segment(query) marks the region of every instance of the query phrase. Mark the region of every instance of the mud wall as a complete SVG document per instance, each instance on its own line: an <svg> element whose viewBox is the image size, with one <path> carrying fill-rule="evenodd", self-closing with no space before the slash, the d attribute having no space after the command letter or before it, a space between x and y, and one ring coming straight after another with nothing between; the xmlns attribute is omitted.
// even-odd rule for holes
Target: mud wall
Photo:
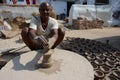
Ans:
<svg viewBox="0 0 120 80"><path fill-rule="evenodd" d="M0 17L5 18L14 18L18 16L22 16L26 18L31 18L32 16L32 14L36 14L40 11L38 11L39 5L0 5Z"/></svg>

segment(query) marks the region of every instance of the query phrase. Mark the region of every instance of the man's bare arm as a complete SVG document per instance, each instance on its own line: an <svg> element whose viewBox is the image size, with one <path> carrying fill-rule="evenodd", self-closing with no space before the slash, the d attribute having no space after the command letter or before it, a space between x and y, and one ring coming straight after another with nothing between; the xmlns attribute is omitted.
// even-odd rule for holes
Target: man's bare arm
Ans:
<svg viewBox="0 0 120 80"><path fill-rule="evenodd" d="M52 29L48 37L48 41L49 49L53 48L52 47L55 43L58 37L58 30L57 29L53 29L53 31Z"/></svg>
<svg viewBox="0 0 120 80"><path fill-rule="evenodd" d="M36 34L36 30L30 28L28 34L29 38L30 36L31 41L32 41L37 44L37 41L33 39L37 36Z"/></svg>
<svg viewBox="0 0 120 80"><path fill-rule="evenodd" d="M44 47L48 46L48 42L47 41L44 37L45 36L40 35L42 36L37 36L36 34L36 30L30 28L29 31L29 36L31 40L32 41L36 44L39 44L43 46Z"/></svg>

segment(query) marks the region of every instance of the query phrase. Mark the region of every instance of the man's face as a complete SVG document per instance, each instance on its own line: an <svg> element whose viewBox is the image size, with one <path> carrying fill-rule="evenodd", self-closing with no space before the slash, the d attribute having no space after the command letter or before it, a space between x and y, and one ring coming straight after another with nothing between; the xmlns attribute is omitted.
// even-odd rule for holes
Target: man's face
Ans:
<svg viewBox="0 0 120 80"><path fill-rule="evenodd" d="M46 18L49 17L50 11L50 6L46 4L47 5L42 6L40 9L40 14L41 16Z"/></svg>

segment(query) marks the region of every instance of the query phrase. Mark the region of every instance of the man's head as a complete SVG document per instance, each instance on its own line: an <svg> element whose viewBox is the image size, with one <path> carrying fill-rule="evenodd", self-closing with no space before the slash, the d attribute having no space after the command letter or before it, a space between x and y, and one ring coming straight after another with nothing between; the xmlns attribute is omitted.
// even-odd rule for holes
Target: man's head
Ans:
<svg viewBox="0 0 120 80"><path fill-rule="evenodd" d="M44 18L47 17L49 17L50 11L50 4L46 2L45 2L41 3L41 5L39 7L39 12L42 18L43 16Z"/></svg>

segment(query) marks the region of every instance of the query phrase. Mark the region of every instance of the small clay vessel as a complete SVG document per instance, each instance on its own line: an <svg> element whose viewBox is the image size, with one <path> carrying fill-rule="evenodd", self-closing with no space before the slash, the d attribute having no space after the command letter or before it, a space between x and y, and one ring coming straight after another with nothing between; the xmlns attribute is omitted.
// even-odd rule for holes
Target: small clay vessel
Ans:
<svg viewBox="0 0 120 80"><path fill-rule="evenodd" d="M91 62L91 63L93 67L95 71L96 70L100 67L96 64L97 63Z"/></svg>
<svg viewBox="0 0 120 80"><path fill-rule="evenodd" d="M116 58L117 61L120 62L120 58Z"/></svg>
<svg viewBox="0 0 120 80"><path fill-rule="evenodd" d="M120 58L120 52L113 52L112 55L117 58Z"/></svg>
<svg viewBox="0 0 120 80"><path fill-rule="evenodd" d="M96 57L99 56L103 55L100 53L93 53Z"/></svg>
<svg viewBox="0 0 120 80"><path fill-rule="evenodd" d="M117 70L120 71L120 66L117 66Z"/></svg>
<svg viewBox="0 0 120 80"><path fill-rule="evenodd" d="M95 60L95 56L94 55L90 55L86 57L88 58L87 59L91 61Z"/></svg>
<svg viewBox="0 0 120 80"><path fill-rule="evenodd" d="M97 65L103 65L105 63L101 60L96 59L95 62Z"/></svg>
<svg viewBox="0 0 120 80"><path fill-rule="evenodd" d="M112 73L113 75L120 79L120 71L116 70L113 70Z"/></svg>
<svg viewBox="0 0 120 80"><path fill-rule="evenodd" d="M107 61L114 63L116 62L116 59L113 57L109 57L108 56Z"/></svg>
<svg viewBox="0 0 120 80"><path fill-rule="evenodd" d="M95 79L93 80L96 80L103 79L105 75L102 71L99 70L95 70L95 74L93 75L95 75Z"/></svg>
<svg viewBox="0 0 120 80"><path fill-rule="evenodd" d="M91 56L93 54L90 52L85 52L86 57L87 56Z"/></svg>
<svg viewBox="0 0 120 80"><path fill-rule="evenodd" d="M105 73L109 73L111 71L110 67L109 67L106 65L102 65L101 67L100 65L100 70L104 72Z"/></svg>
<svg viewBox="0 0 120 80"><path fill-rule="evenodd" d="M104 80L119 80L119 79L112 75L107 75L109 76L106 76Z"/></svg>
<svg viewBox="0 0 120 80"><path fill-rule="evenodd" d="M112 68L113 67L115 67L115 64L111 62L107 61L106 60L105 65L106 65Z"/></svg>
<svg viewBox="0 0 120 80"><path fill-rule="evenodd" d="M104 59L105 61L105 57L102 55L98 56L96 56L96 58L103 61Z"/></svg>
<svg viewBox="0 0 120 80"><path fill-rule="evenodd" d="M107 52L104 52L103 55L105 57L111 57L111 54Z"/></svg>

